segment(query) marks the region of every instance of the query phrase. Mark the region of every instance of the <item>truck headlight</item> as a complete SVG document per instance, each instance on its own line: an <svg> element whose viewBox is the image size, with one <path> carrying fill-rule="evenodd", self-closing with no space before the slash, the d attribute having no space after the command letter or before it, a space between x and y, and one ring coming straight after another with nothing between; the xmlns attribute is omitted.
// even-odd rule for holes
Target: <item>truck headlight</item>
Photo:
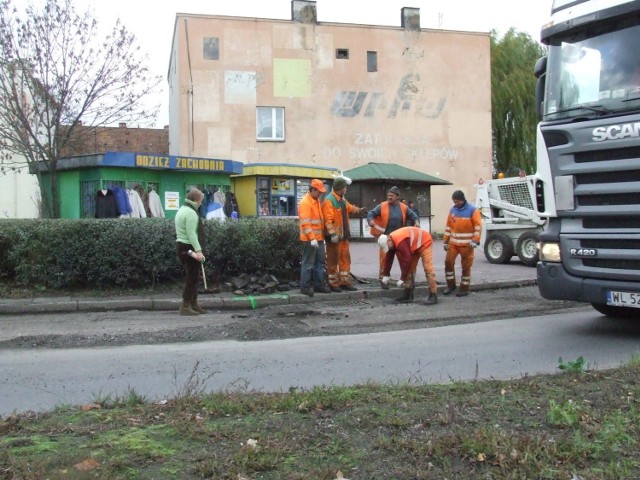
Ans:
<svg viewBox="0 0 640 480"><path fill-rule="evenodd" d="M555 262L561 262L561 254L560 247L559 243L552 242L554 243L541 242L539 245L539 257L540 261Z"/></svg>

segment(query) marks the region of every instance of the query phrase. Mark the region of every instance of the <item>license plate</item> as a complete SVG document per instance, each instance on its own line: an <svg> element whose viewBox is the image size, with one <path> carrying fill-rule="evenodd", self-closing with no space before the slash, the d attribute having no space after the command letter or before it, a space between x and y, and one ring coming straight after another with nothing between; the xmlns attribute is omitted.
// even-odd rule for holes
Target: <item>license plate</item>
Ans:
<svg viewBox="0 0 640 480"><path fill-rule="evenodd" d="M640 293L635 293L616 291L607 291L607 305L640 308Z"/></svg>

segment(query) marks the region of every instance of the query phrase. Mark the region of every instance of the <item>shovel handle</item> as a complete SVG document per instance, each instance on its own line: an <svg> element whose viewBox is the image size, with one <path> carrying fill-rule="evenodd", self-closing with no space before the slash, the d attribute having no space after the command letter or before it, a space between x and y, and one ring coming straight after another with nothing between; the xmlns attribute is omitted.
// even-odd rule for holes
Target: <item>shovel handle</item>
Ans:
<svg viewBox="0 0 640 480"><path fill-rule="evenodd" d="M201 268L203 279L204 285L204 289L207 290L207 285L206 276L204 268L204 264L202 262L201 264Z"/></svg>

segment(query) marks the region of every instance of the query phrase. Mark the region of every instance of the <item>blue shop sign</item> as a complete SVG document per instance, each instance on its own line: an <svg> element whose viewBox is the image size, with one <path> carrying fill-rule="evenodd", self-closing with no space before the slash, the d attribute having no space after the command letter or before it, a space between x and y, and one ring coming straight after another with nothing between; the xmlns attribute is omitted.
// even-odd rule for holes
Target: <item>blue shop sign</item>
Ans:
<svg viewBox="0 0 640 480"><path fill-rule="evenodd" d="M194 171L214 173L241 174L243 170L243 164L237 161L197 157L190 157L170 155L163 155L129 152L106 152L98 162L98 166L142 168L183 171Z"/></svg>

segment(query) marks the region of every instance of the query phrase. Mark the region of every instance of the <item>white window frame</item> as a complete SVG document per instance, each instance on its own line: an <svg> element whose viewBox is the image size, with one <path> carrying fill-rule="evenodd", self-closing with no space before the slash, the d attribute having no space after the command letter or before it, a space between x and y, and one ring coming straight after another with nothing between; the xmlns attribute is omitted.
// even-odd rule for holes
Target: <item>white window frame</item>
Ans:
<svg viewBox="0 0 640 480"><path fill-rule="evenodd" d="M256 137L257 141L285 141L285 111L284 107L256 107Z"/></svg>

